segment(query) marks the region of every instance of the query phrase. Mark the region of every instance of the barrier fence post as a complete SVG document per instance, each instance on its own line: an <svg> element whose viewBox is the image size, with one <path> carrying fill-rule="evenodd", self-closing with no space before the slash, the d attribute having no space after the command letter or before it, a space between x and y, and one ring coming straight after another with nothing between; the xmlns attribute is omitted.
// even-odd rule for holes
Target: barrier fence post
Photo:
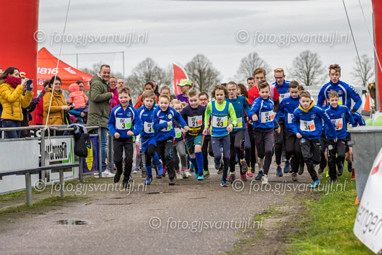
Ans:
<svg viewBox="0 0 382 255"><path fill-rule="evenodd" d="M79 157L79 179L82 184L83 181L83 158L81 157Z"/></svg>
<svg viewBox="0 0 382 255"><path fill-rule="evenodd" d="M102 178L102 157L101 152L102 154L101 143L101 127L98 127L98 153L99 159L98 157L99 162L98 167L99 165L98 169L99 173L99 178Z"/></svg>
<svg viewBox="0 0 382 255"><path fill-rule="evenodd" d="M26 173L25 175L26 189L26 196L27 206L32 206L32 192L31 179L31 175L30 173Z"/></svg>
<svg viewBox="0 0 382 255"><path fill-rule="evenodd" d="M60 187L60 197L63 198L64 196L64 174L63 169L60 169L59 171Z"/></svg>

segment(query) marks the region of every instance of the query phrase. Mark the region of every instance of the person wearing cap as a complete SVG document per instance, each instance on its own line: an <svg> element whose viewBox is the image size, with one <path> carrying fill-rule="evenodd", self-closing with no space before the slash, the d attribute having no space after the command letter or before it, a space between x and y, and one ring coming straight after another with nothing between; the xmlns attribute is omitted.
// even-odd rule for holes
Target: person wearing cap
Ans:
<svg viewBox="0 0 382 255"><path fill-rule="evenodd" d="M189 99L188 101L189 96L188 94L191 87L193 87L194 83L187 79L182 79L178 85L176 85L180 87L182 93L176 96L179 101L189 103Z"/></svg>

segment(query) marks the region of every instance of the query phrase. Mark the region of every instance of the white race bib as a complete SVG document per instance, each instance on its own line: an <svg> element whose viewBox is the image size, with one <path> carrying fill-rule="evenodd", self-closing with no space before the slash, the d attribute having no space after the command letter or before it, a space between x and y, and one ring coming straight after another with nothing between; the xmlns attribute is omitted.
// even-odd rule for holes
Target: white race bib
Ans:
<svg viewBox="0 0 382 255"><path fill-rule="evenodd" d="M196 116L194 117L188 117L188 124L189 128L194 128L201 127L203 122L202 123L203 119L202 121L202 116Z"/></svg>
<svg viewBox="0 0 382 255"><path fill-rule="evenodd" d="M116 128L119 130L126 130L131 129L132 123L132 122L131 118L116 118Z"/></svg>
<svg viewBox="0 0 382 255"><path fill-rule="evenodd" d="M234 127L234 129L241 129L243 126L243 117L238 117L237 120L237 126ZM232 121L230 117L229 122L229 124L232 124Z"/></svg>
<svg viewBox="0 0 382 255"><path fill-rule="evenodd" d="M290 96L290 94L288 91L287 93L281 94L280 95L279 100L281 104L282 100Z"/></svg>
<svg viewBox="0 0 382 255"><path fill-rule="evenodd" d="M161 131L167 132L171 130L172 129L172 125L170 126L169 126L166 128L162 128ZM159 120L159 124L166 123L167 125L167 121L163 120Z"/></svg>
<svg viewBox="0 0 382 255"><path fill-rule="evenodd" d="M291 124L293 120L293 115L294 117L293 113L288 113L287 116L287 123Z"/></svg>
<svg viewBox="0 0 382 255"><path fill-rule="evenodd" d="M152 122L144 122L144 132L149 134L150 133L154 133L153 124Z"/></svg>
<svg viewBox="0 0 382 255"><path fill-rule="evenodd" d="M311 132L315 131L316 129L315 125L314 120L309 121L301 120L300 121L300 128L302 131Z"/></svg>
<svg viewBox="0 0 382 255"><path fill-rule="evenodd" d="M337 130L341 130L343 127L343 118L338 118L340 119L333 119L331 120L334 125L336 131ZM337 128L336 123L337 122L339 122L339 126Z"/></svg>
<svg viewBox="0 0 382 255"><path fill-rule="evenodd" d="M181 129L177 128L175 128L175 138L181 138L182 134Z"/></svg>
<svg viewBox="0 0 382 255"><path fill-rule="evenodd" d="M228 118L227 116L223 117L219 117L213 116L212 121L212 127L219 128L224 128L228 126Z"/></svg>
<svg viewBox="0 0 382 255"><path fill-rule="evenodd" d="M273 111L268 111L264 112L261 112L261 123L265 123L272 122L274 119L275 115Z"/></svg>

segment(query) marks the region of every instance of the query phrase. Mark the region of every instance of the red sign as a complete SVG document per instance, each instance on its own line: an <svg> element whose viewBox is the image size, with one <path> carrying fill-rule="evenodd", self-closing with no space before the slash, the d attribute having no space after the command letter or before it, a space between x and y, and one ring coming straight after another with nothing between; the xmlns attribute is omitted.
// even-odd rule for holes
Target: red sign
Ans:
<svg viewBox="0 0 382 255"><path fill-rule="evenodd" d="M174 64L173 63L174 79L174 91L176 95L178 95L182 93L180 90L179 86L176 85L179 84L182 79L188 79L188 77L186 73L180 65Z"/></svg>

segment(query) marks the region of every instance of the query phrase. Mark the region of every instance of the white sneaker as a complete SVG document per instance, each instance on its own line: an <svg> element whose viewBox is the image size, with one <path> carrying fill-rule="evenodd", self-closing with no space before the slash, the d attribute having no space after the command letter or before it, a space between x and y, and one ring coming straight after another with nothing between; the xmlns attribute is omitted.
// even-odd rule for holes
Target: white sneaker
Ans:
<svg viewBox="0 0 382 255"><path fill-rule="evenodd" d="M267 175L263 175L262 178L262 185L266 185L269 184L268 180L268 176Z"/></svg>
<svg viewBox="0 0 382 255"><path fill-rule="evenodd" d="M176 178L179 180L183 179L183 177L181 173L179 172L177 173L176 174Z"/></svg>
<svg viewBox="0 0 382 255"><path fill-rule="evenodd" d="M104 170L106 171L102 172L102 177L106 178L110 178L115 176L116 175L112 173L108 170Z"/></svg>
<svg viewBox="0 0 382 255"><path fill-rule="evenodd" d="M184 173L186 178L192 177L191 176L191 175L189 171L190 170L185 170Z"/></svg>

